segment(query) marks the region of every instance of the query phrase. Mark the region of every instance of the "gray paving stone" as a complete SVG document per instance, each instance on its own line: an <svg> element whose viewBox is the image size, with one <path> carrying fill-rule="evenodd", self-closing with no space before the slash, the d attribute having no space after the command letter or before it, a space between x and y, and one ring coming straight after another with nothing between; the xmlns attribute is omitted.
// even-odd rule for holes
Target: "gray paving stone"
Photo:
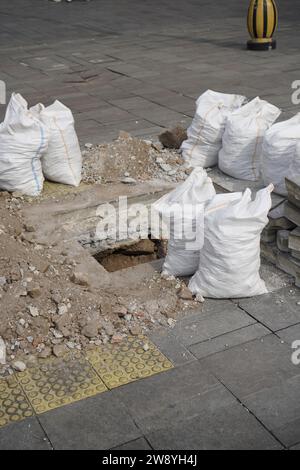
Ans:
<svg viewBox="0 0 300 470"><path fill-rule="evenodd" d="M270 335L265 337L230 349L216 354L202 360L200 362L205 368L215 375L241 400L247 396L265 389L271 388L286 380L299 374L299 367L293 365L291 361L291 349L286 344L282 344L279 338L273 335Z"/></svg>
<svg viewBox="0 0 300 470"><path fill-rule="evenodd" d="M300 290L295 287L289 287L272 293L249 299L244 299L239 302L239 306L264 325L274 331L283 329L295 324L300 323L300 305L297 305L297 302L300 302Z"/></svg>
<svg viewBox="0 0 300 470"><path fill-rule="evenodd" d="M178 366L195 360L195 357L171 334L166 328L152 332L148 335L152 342L159 348L162 353L166 355L171 362L176 366Z"/></svg>
<svg viewBox="0 0 300 470"><path fill-rule="evenodd" d="M132 441L117 447L111 450L120 451L141 450L152 450L151 446L148 443L145 438L139 438L139 439Z"/></svg>
<svg viewBox="0 0 300 470"><path fill-rule="evenodd" d="M298 324L282 330L281 330L276 333L277 335L278 336L289 345L290 345L295 341L300 340L300 324Z"/></svg>
<svg viewBox="0 0 300 470"><path fill-rule="evenodd" d="M235 346L243 344L251 341L255 339L263 337L270 334L270 330L269 330L260 324L257 323L238 330L234 331L200 343L193 345L189 347L189 351L196 357L200 359Z"/></svg>
<svg viewBox="0 0 300 470"><path fill-rule="evenodd" d="M187 420L197 417L201 420L208 415L215 415L218 411L220 407L228 406L235 403L238 403L231 393L223 386L218 383L215 387L204 393L199 392L196 395L185 398L183 397L180 401L170 404L166 403L157 411L150 410L141 416L136 416L135 421L144 434L157 430L167 428L172 424L172 426L182 423L184 425Z"/></svg>
<svg viewBox="0 0 300 470"><path fill-rule="evenodd" d="M282 442L288 447L298 443L300 440L300 404L299 400L300 378L300 365L299 367L299 375L284 382L276 386L251 395L243 400L245 404L266 427Z"/></svg>
<svg viewBox="0 0 300 470"><path fill-rule="evenodd" d="M44 413L39 417L42 425L50 439L55 449L72 450L85 450L89 449L100 450L107 449L118 446L129 441L141 437L141 433L136 426L124 407L110 392L106 393Z"/></svg>
<svg viewBox="0 0 300 470"><path fill-rule="evenodd" d="M176 403L190 398L199 394L203 394L216 388L219 384L218 380L211 374L207 372L199 362L195 361L146 379L132 383L116 389L111 393L116 397L125 405L133 417L141 419L149 414L153 414Z"/></svg>
<svg viewBox="0 0 300 470"><path fill-rule="evenodd" d="M173 426L171 424L166 428L148 434L147 438L153 448L157 450L167 449L174 450L237 450L282 449L281 445L261 426L255 418L251 415L239 404L233 404L228 406L218 408L215 412L206 414Z"/></svg>
<svg viewBox="0 0 300 470"><path fill-rule="evenodd" d="M300 444L297 445L292 447L291 446L290 450L300 450Z"/></svg>
<svg viewBox="0 0 300 470"><path fill-rule="evenodd" d="M189 320L187 318L183 323L178 322L172 331L172 333L180 342L186 346L190 346L216 337L249 325L255 323L253 319L232 303L229 308L219 312L201 315L197 318L194 317Z"/></svg>
<svg viewBox="0 0 300 470"><path fill-rule="evenodd" d="M19 422L11 424L0 429L0 450L51 450L52 447L47 438L37 419L33 417Z"/></svg>

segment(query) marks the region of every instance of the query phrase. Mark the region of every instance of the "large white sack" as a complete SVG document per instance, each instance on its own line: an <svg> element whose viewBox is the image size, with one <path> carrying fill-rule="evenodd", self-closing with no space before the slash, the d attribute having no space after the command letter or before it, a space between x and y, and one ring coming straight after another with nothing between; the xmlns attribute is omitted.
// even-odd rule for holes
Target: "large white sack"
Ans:
<svg viewBox="0 0 300 470"><path fill-rule="evenodd" d="M158 211L169 228L169 240L167 256L163 268L163 272L175 276L189 276L195 273L198 268L199 262L199 251L203 242L203 227L204 207L205 203L214 197L216 193L212 181L207 175L206 171L201 168L196 168L186 180L170 193L164 196L152 206Z"/></svg>
<svg viewBox="0 0 300 470"><path fill-rule="evenodd" d="M43 105L39 104L32 109L32 112L36 114L43 123L48 127L50 135L48 148L42 159L42 166L44 175L46 179L59 183L75 186L79 185L81 180L82 164L82 156L78 139L74 125L74 119L71 110L60 102L56 100L51 106L45 108Z"/></svg>
<svg viewBox="0 0 300 470"><path fill-rule="evenodd" d="M216 165L218 161L218 156L222 143L222 137L224 132L226 119L230 113L241 106L246 100L245 96L218 93L211 90L208 90L200 96L196 102L196 113L191 125L187 131L188 139L181 145L182 154L188 167L202 167L206 168Z"/></svg>
<svg viewBox="0 0 300 470"><path fill-rule="evenodd" d="M219 153L219 168L225 173L231 176L239 179L255 181L260 179L262 144L265 133L280 115L281 111L273 105L257 97L253 100L235 111L228 117L222 141L222 148Z"/></svg>
<svg viewBox="0 0 300 470"><path fill-rule="evenodd" d="M285 184L285 178L294 176L300 174L300 112L296 116L286 121L275 124L266 132L263 143L262 158L262 176L265 184L273 183L275 187L275 192L283 196L287 196L287 192Z"/></svg>
<svg viewBox="0 0 300 470"><path fill-rule="evenodd" d="M19 94L13 93L7 108L4 121L0 126L0 189L10 191L19 191L24 194L31 196L36 196L40 194L42 190L44 181L41 163L41 157L48 145L48 136L46 127L28 110L28 105L25 99Z"/></svg>
<svg viewBox="0 0 300 470"><path fill-rule="evenodd" d="M243 194L239 193L217 195L206 207L205 216L205 233L204 246L200 252L199 269L189 283L189 288L193 294L199 294L204 297L219 298L230 298L249 297L263 294L267 292L265 284L259 275L260 263L260 236L263 229L268 223L268 213L271 207L271 193L274 187L270 185L257 193L255 200L251 199L251 192L248 188Z"/></svg>

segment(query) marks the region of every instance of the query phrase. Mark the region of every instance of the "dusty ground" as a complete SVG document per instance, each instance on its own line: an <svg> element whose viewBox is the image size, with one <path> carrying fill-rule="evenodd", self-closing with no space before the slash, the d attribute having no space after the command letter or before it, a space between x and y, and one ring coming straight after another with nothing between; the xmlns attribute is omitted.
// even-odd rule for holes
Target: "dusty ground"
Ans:
<svg viewBox="0 0 300 470"><path fill-rule="evenodd" d="M149 284L141 281L140 285L134 285L132 290L107 289L94 292L87 285L75 283L73 276L76 263L69 255L67 247L42 245L34 241L34 227L26 225L23 218L23 209L32 204L38 204L44 197L35 200L18 195L0 192L0 333L6 344L7 364L0 367L0 374L10 373L17 360L21 360L27 366L35 362L37 357L59 356L72 349L80 349L108 342L119 342L129 334L136 335L160 325L174 326L174 319L186 309L199 305L194 301L182 282L175 279L169 280L162 279L159 274L155 275ZM176 151L160 151L149 142L140 141L125 135L111 145L99 146L87 150L85 156L85 179L91 181L87 175L93 174L92 180L96 181L101 173L102 180L120 181L126 168L130 176L138 180L155 178L163 172L156 163L159 158L170 163L174 169L180 160ZM152 252L148 242L143 247L115 255L116 259L109 258L103 261L107 268L113 270L136 264L135 256L140 257L139 262L158 258L156 245ZM185 175L177 170L175 178L180 178Z"/></svg>

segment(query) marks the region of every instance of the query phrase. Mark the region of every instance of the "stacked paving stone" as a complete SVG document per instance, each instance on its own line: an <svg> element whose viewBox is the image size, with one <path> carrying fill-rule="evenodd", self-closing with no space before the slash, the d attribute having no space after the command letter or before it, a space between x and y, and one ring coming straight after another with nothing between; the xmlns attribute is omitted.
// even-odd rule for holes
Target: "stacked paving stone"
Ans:
<svg viewBox="0 0 300 470"><path fill-rule="evenodd" d="M288 195L287 200L274 209L269 214L269 223L262 235L262 253L267 259L275 264L281 269L295 278L295 284L300 288L300 177L295 176L293 179L286 179L286 184Z"/></svg>

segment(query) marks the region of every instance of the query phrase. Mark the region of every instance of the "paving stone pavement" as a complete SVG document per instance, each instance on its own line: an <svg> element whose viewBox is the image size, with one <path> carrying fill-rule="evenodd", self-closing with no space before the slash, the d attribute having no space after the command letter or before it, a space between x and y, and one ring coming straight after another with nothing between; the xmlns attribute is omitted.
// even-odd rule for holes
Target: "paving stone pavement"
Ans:
<svg viewBox="0 0 300 470"><path fill-rule="evenodd" d="M290 0L277 0L280 16L280 27L277 34L278 49L269 53L247 52L245 48L247 33L245 25L248 2L236 0L221 1L165 0L148 2L116 0L93 0L89 2L56 3L45 0L2 0L0 7L0 79L6 82L8 92L16 91L22 93L32 105L41 101L47 104L58 98L73 109L81 143L110 141L118 135L119 130L126 130L137 136L154 137L165 127L178 123L188 125L194 113L194 100L208 88L244 94L250 98L258 95L283 108L283 120L300 111L291 101L292 82L300 79L298 25L300 5ZM291 343L300 339L300 322L299 289L287 287L278 292L253 299L206 301L203 310L186 317L170 330L155 331L150 338L174 364L174 369L118 388L0 429L0 449L146 449L300 449L300 411L299 404L300 366L293 365ZM6 107L2 105L0 111L1 119Z"/></svg>

